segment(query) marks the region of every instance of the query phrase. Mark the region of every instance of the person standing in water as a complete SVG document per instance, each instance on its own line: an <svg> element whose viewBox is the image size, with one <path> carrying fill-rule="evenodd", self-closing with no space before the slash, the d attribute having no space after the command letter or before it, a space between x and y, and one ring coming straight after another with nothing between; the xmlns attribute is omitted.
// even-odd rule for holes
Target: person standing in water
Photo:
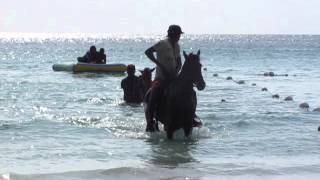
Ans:
<svg viewBox="0 0 320 180"><path fill-rule="evenodd" d="M127 66L127 74L128 76L121 81L121 88L123 89L124 95L123 97L125 102L130 103L141 103L143 100L144 94L143 89L143 85L141 79L135 75L135 66L132 64L131 64Z"/></svg>

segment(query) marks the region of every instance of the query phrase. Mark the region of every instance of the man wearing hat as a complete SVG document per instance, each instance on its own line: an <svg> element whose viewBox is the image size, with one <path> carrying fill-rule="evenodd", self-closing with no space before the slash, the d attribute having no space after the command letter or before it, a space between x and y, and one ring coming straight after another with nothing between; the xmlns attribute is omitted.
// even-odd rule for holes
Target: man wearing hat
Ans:
<svg viewBox="0 0 320 180"><path fill-rule="evenodd" d="M179 25L170 25L167 32L167 39L161 40L157 43L145 51L146 56L153 62L157 65L155 79L152 86L149 98L149 103L146 110L146 114L147 126L146 131L154 131L153 124L154 123L153 118L154 112L157 104L162 95L164 90L169 83L178 76L178 72L179 72L181 68L181 64L180 47L178 43L180 37L183 33ZM157 53L155 58L154 53Z"/></svg>

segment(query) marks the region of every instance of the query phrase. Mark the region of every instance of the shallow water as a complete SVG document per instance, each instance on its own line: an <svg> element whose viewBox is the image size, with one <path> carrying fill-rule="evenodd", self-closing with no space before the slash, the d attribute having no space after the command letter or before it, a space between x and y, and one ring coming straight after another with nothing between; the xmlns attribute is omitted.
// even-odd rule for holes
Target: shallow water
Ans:
<svg viewBox="0 0 320 180"><path fill-rule="evenodd" d="M43 36L35 38L10 37L4 36L0 40L0 134L0 179L47 179L104 179L108 178L133 179L230 179L242 179L300 179L304 177L317 180L320 170L320 133L316 130L320 124L319 113L300 109L299 103L308 102L311 110L320 106L320 58L320 36L265 35L186 35L181 40L181 48L189 52L201 49L202 66L208 70L202 72L208 87L203 91L197 91L198 99L197 113L205 126L200 129L194 129L192 139L184 139L182 131L177 133L175 142L166 140L164 133L150 134L144 132L145 124L142 106L131 106L123 103L120 82L125 75L85 73L78 74L51 71L54 63L74 63L76 57L83 55L92 43L107 50L107 62L114 63L135 64L138 69L155 66L144 55L144 50L156 42L162 36L136 37L61 37ZM288 76L263 77L262 73L270 71ZM285 96L292 96L294 101L284 101ZM270 96L277 93L281 99L274 99ZM234 81L226 81L227 76L233 76ZM245 84L239 85L235 81L244 80ZM267 87L270 91L262 92L261 87ZM226 103L221 103L221 99L225 99ZM214 72L219 77L213 77Z"/></svg>

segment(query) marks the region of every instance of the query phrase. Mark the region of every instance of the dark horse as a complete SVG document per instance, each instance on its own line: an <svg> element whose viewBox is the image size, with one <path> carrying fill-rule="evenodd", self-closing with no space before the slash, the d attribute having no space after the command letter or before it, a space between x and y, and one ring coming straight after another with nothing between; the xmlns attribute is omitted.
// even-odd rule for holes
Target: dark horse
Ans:
<svg viewBox="0 0 320 180"><path fill-rule="evenodd" d="M164 130L166 131L168 139L172 139L174 131L183 128L185 136L188 137L191 135L193 127L193 120L195 116L196 106L196 94L193 88L195 84L198 90L203 90L206 84L205 83L202 75L201 68L202 66L200 62L200 49L196 54L190 53L188 56L184 51L183 53L185 60L180 73L177 78L170 83L166 89L160 103L159 101L155 117L157 118L154 124L156 127L159 120L164 126ZM146 105L148 105L148 96L146 96ZM157 129L157 127L154 128Z"/></svg>

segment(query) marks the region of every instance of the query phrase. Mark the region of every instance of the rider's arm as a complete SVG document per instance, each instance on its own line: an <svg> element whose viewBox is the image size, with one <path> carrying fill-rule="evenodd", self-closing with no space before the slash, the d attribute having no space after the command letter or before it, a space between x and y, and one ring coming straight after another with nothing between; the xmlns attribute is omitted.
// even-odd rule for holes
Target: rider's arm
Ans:
<svg viewBox="0 0 320 180"><path fill-rule="evenodd" d="M157 65L159 64L156 59L154 55L155 49L152 47L148 48L145 52L145 55L153 62Z"/></svg>
<svg viewBox="0 0 320 180"><path fill-rule="evenodd" d="M165 70L166 69L162 66L163 65L159 63L156 59L154 55L154 51L155 52L157 51L153 48L155 47L151 47L149 48L145 51L145 55L153 62L162 69L163 72L166 73Z"/></svg>
<svg viewBox="0 0 320 180"><path fill-rule="evenodd" d="M176 66L177 64L176 69L178 73L181 69L182 65L180 52L180 48L179 44L175 45L177 46L178 54L177 52L178 56L176 59Z"/></svg>

